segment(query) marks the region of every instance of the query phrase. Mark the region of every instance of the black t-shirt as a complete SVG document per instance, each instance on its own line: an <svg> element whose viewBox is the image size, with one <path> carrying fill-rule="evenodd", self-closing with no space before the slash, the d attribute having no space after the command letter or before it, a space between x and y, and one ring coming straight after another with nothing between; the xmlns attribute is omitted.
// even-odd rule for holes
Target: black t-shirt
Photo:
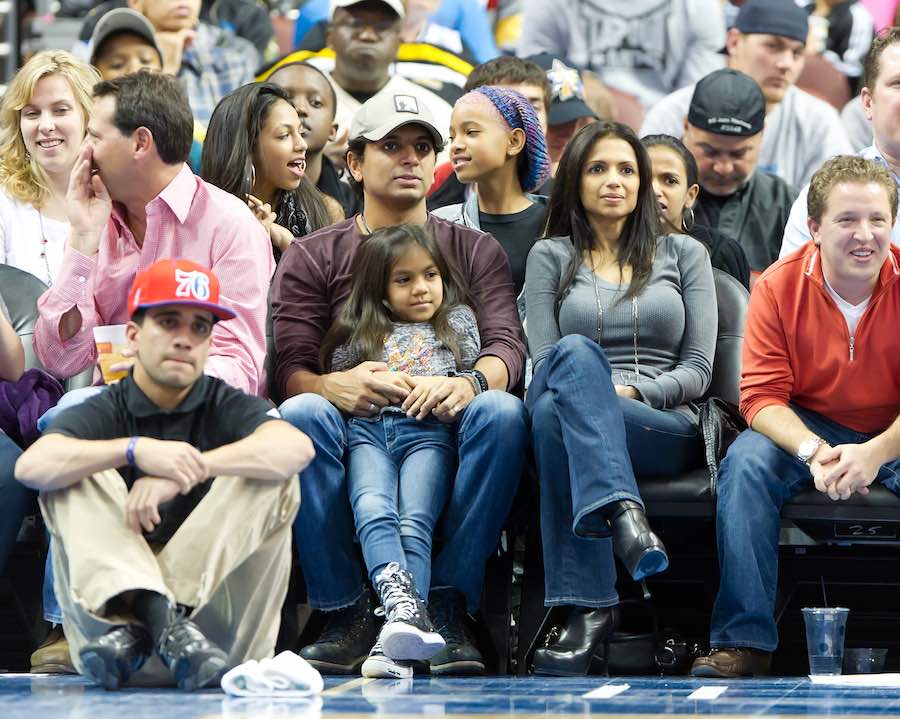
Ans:
<svg viewBox="0 0 900 719"><path fill-rule="evenodd" d="M134 436L171 441L184 441L203 452L236 442L252 434L261 424L274 418L267 414L271 409L266 401L233 388L219 379L203 375L178 407L170 411L160 409L140 389L131 374L83 403L60 412L45 433L57 433L81 440L107 440ZM162 543L168 541L209 490L211 480L196 485L189 494L177 496L158 508L162 522L150 533L143 533L149 542ZM142 470L126 466L117 468L129 488L145 474Z"/></svg>
<svg viewBox="0 0 900 719"><path fill-rule="evenodd" d="M466 200L466 184L460 182L454 173L450 171L441 184L430 189L426 202L427 210L431 212L442 207L457 204L463 204ZM539 195L550 197L555 182L553 177L548 177L544 184L533 193Z"/></svg>
<svg viewBox="0 0 900 719"><path fill-rule="evenodd" d="M508 257L516 294L518 296L524 285L527 255L543 231L546 208L544 204L534 203L529 207L517 213L498 215L479 212L480 229L493 235L502 246Z"/></svg>
<svg viewBox="0 0 900 719"><path fill-rule="evenodd" d="M708 227L717 228L722 209L729 200L731 199L732 195L715 195L706 191L701 187L698 201L695 205L695 212L698 216L697 221L702 223Z"/></svg>

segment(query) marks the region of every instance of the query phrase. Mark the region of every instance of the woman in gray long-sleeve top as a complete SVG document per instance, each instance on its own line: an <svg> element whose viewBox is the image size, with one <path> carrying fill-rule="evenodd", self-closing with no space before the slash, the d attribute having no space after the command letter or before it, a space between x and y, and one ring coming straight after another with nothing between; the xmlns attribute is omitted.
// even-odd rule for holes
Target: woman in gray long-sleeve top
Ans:
<svg viewBox="0 0 900 719"><path fill-rule="evenodd" d="M703 244L682 234L660 235L650 164L646 151L629 127L604 121L585 127L573 138L562 157L548 212L548 237L535 245L528 257L525 286L528 339L535 368L526 401L532 420L532 437L541 488L541 514L547 606L569 606L568 622L555 642L534 652L536 673L562 675L587 674L594 652L616 627L615 554L636 580L664 570L669 562L662 543L648 525L634 475L674 475L699 464L703 458L696 403L710 382L717 327L716 297L709 256Z"/></svg>

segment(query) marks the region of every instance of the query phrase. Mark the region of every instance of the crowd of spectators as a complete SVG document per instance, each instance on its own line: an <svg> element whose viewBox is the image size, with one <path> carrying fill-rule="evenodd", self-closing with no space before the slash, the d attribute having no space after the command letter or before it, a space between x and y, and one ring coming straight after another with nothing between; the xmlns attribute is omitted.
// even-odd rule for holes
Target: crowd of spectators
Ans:
<svg viewBox="0 0 900 719"><path fill-rule="evenodd" d="M874 481L900 494L900 257L897 213L900 164L900 30L876 0L568 0L305 0L287 47L260 6L249 0L112 0L90 8L75 46L41 51L26 60L0 100L0 261L45 287L34 308L33 368L0 296L0 572L27 513L39 507L50 543L44 576L44 613L53 630L31 657L33 671L80 672L109 690L137 680L171 682L188 691L214 684L230 666L273 655L294 555L310 607L321 616L321 632L297 652L322 673L405 678L424 668L436 675L481 674L487 666L469 620L479 612L488 558L494 553L528 462L537 479L546 607L560 607L561 624L534 652L531 669L544 675L583 676L621 619L617 566L636 582L660 573L673 561L646 515L638 478L675 476L705 464L702 409L709 396L716 354L719 282L749 290L739 408L747 427L720 459L716 510L721 583L711 618L710 653L693 663L696 677L766 675L778 643L775 609L779 515L783 503L810 486L838 501L866 494ZM103 381L94 329L124 325L118 380ZM94 369L93 386L64 392L59 382Z"/></svg>

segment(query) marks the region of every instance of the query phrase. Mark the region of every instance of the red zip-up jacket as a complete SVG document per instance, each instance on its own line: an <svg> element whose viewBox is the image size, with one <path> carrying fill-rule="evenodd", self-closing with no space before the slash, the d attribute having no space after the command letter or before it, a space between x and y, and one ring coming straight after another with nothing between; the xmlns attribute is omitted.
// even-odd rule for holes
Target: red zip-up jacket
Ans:
<svg viewBox="0 0 900 719"><path fill-rule="evenodd" d="M745 331L740 409L749 424L765 406L795 404L821 414L846 427L862 433L878 433L888 428L900 411L900 249L892 245L869 303L851 338L845 319L825 286L818 248L812 242L772 265L761 275L752 292Z"/></svg>

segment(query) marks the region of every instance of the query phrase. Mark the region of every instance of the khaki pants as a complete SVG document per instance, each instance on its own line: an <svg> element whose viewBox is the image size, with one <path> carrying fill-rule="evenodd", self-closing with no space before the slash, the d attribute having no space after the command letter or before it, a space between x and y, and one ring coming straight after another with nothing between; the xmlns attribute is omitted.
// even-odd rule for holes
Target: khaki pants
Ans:
<svg viewBox="0 0 900 719"><path fill-rule="evenodd" d="M79 652L85 643L120 625L135 622L132 617L115 614L106 604L116 596L135 590L150 590L165 595L169 600L195 608L191 617L207 638L225 650L231 667L250 659L261 659L273 655L280 622L280 613L287 589L291 560L292 523L299 506L299 482L296 477L280 483L226 476L217 478L206 495L164 547L156 554L142 537L132 532L125 523L126 484L116 470L108 470L94 475L66 489L41 494L40 505L51 536L56 595L63 613L63 624L75 666L80 670ZM133 679L138 683L172 681L167 670L155 656Z"/></svg>

